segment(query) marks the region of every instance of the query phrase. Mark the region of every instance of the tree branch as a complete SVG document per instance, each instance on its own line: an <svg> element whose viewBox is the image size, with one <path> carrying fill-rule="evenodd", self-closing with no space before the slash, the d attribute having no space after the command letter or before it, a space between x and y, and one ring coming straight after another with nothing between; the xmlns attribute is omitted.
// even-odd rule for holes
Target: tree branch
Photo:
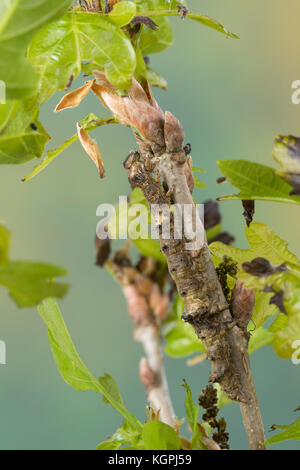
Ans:
<svg viewBox="0 0 300 470"><path fill-rule="evenodd" d="M224 294L212 261L203 226L195 207L188 187L184 169L186 162L186 154L184 148L184 131L178 120L169 112L164 113L158 105L148 84L144 82L144 88L134 78L126 96L119 96L115 89L108 81L103 73L94 71L97 82L97 95L121 123L134 129L140 152L130 154L123 165L128 169L129 182L134 187L139 187L143 192L150 206L154 205L171 205L171 197L182 208L186 203L190 209L190 217L184 219L184 240L175 236L174 215L171 211L162 210L159 217L154 217L151 224L155 224L160 237L161 250L166 257L170 274L175 282L179 294L184 301L184 309L183 320L190 323L198 336L205 344L208 358L212 365L210 381L219 382L222 388L232 400L240 401L244 424L251 449L263 449L265 439L261 416L253 383L248 354L248 344L249 338L244 320L233 317ZM154 180L152 175L156 170L169 190L166 195L159 179ZM162 227L166 216L165 222L170 225L170 234L164 238Z"/></svg>
<svg viewBox="0 0 300 470"><path fill-rule="evenodd" d="M162 340L159 330L159 326L168 313L168 296L160 292L158 285L154 283L148 278L144 276L135 269L129 266L123 266L120 262L120 252L115 255L114 261L109 262L109 265L113 270L122 288L127 303L130 316L135 326L134 338L142 344L146 355L140 362L140 379L147 392L147 397L154 409L159 412L160 420L173 427L175 416L171 399L163 361L163 349Z"/></svg>
<svg viewBox="0 0 300 470"><path fill-rule="evenodd" d="M174 216L170 212L171 226L171 235L170 239L164 239L161 233L159 222L156 227L160 233L161 250L165 255L168 263L169 271L176 284L179 294L184 301L184 310L183 319L193 325L198 336L205 344L208 358L212 363L211 382L219 382L222 388L232 400L240 402L245 427L251 449L264 449L263 443L265 439L261 416L253 383L248 354L248 342L249 338L245 329L238 326L237 322L233 319L226 300L210 255L206 240L199 250L186 250L186 239L178 240L174 238ZM170 204L170 200L163 191L160 182L153 179L151 170L147 169L144 161L138 160L136 156L124 164L129 171L129 181L132 186L139 187L143 192L150 206L154 204ZM185 176L178 166L183 166L183 159L174 158L174 154L164 154L164 169L163 176L167 182L172 181L177 188L176 197L177 202L186 202L186 182L182 181ZM182 200L180 188L184 188Z"/></svg>

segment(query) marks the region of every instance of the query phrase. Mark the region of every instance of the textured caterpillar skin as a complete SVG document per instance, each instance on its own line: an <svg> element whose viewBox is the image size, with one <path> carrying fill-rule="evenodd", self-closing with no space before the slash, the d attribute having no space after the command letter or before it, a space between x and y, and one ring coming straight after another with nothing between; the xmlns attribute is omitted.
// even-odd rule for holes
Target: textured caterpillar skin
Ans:
<svg viewBox="0 0 300 470"><path fill-rule="evenodd" d="M171 213L171 239L162 239L159 223L157 228L160 234L161 251L166 255L169 271L176 284L179 294L184 301L184 309L183 320L192 324L198 336L205 344L208 358L212 364L210 381L218 382L231 399L247 403L248 398L243 389L243 376L249 365L245 364L244 351L247 350L248 339L243 330L237 326L232 317L212 262L207 244L202 247L196 257L185 250L185 240L174 239L174 221ZM136 155L128 159L124 165L129 171L128 175L130 184L134 187L139 187L143 192L149 204L170 204L170 200L162 190L161 183L154 180L151 173L146 167L144 162Z"/></svg>

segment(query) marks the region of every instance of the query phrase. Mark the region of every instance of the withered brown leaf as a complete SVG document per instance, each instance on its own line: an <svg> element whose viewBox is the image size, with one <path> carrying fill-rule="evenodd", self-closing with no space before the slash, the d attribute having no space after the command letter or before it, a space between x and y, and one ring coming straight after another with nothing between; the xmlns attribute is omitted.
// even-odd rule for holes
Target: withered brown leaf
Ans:
<svg viewBox="0 0 300 470"><path fill-rule="evenodd" d="M253 220L253 218L255 211L255 201L253 200L242 200L242 204L244 209L243 215L245 219L248 228Z"/></svg>
<svg viewBox="0 0 300 470"><path fill-rule="evenodd" d="M97 167L99 174L100 178L102 179L103 178L105 174L105 170L104 165L99 148L95 140L92 139L85 130L81 127L80 123L77 123L77 130L79 138L80 141L83 148L93 161Z"/></svg>
<svg viewBox="0 0 300 470"><path fill-rule="evenodd" d="M95 78L94 80L88 81L81 87L68 93L65 95L63 97L58 104L55 109L55 113L65 109L77 107L82 101L92 88L94 81L95 83Z"/></svg>

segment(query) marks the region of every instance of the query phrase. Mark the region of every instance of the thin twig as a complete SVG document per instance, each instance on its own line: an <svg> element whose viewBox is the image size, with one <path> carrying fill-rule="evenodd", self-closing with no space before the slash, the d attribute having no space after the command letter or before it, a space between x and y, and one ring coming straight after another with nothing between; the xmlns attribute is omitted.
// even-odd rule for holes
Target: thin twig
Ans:
<svg viewBox="0 0 300 470"><path fill-rule="evenodd" d="M158 290L158 286L133 268L128 266L123 266L114 261L110 261L109 264L122 288L127 303L130 316L135 326L134 338L142 344L145 352L146 358L142 358L140 364L140 375L141 381L147 391L147 398L156 411L160 411L159 416L161 421L173 426L175 417L164 366L163 355L163 348L162 339L159 330L159 323L164 319L168 309L168 302L166 302L166 294L161 294ZM116 258L120 258L119 254Z"/></svg>

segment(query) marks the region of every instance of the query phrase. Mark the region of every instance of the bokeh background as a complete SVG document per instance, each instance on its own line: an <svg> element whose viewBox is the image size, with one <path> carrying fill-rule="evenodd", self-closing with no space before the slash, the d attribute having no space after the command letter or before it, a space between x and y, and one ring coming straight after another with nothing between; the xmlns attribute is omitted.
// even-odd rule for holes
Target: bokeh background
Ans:
<svg viewBox="0 0 300 470"><path fill-rule="evenodd" d="M300 135L300 107L291 103L291 82L300 78L299 60L299 24L300 6L298 0L255 0L244 2L237 0L189 0L190 9L210 15L223 22L228 29L239 34L241 40L228 40L218 33L191 22L173 19L175 38L173 47L160 55L151 57L152 65L166 77L169 83L169 92L156 91L161 106L179 117L186 131L187 141L192 143L194 164L207 170L203 178L207 184L207 189L195 192L199 201L232 191L230 185L218 186L214 182L219 175L216 160L228 158L242 158L276 166L271 157L274 136L279 133ZM127 194L129 189L126 176L121 163L134 144L129 130L119 127L101 128L94 132L105 160L107 177L100 182L95 168L78 144L74 145L34 180L25 184L20 183L21 177L27 174L35 163L31 162L22 166L0 166L0 220L13 232L12 255L15 259L41 260L59 264L68 268L71 289L60 305L73 340L82 358L96 376L108 372L116 379L128 408L143 420L145 413L145 394L138 378L138 363L143 350L132 338L132 327L120 289L107 272L95 267L94 233L97 221L95 208L102 202L114 203L120 194ZM121 423L121 417L94 392L79 393L67 386L60 377L49 348L46 329L35 309L19 310L9 298L5 290L1 289L0 338L7 343L7 365L0 368L0 448L5 449L92 449ZM272 423L289 424L297 418L293 410L299 405L300 367L276 357L272 349L268 347L253 354L251 361L267 434ZM75 123L90 112L106 116L105 111L95 99L89 98L77 109L56 115L52 112L62 93L58 93L42 110L41 119L52 137L49 148L54 148L75 132ZM256 220L267 224L279 235L289 241L289 246L299 257L299 208L281 204L257 202ZM185 361L167 358L166 362L171 391L178 417L184 416L184 390L181 385L183 377L191 384L195 397L206 384L209 372L209 364L188 368ZM235 234L238 247L247 247L240 202L223 202L224 228ZM246 449L247 445L238 405L228 405L221 413L228 419L231 445L236 449ZM298 449L297 441L276 445L273 449Z"/></svg>

